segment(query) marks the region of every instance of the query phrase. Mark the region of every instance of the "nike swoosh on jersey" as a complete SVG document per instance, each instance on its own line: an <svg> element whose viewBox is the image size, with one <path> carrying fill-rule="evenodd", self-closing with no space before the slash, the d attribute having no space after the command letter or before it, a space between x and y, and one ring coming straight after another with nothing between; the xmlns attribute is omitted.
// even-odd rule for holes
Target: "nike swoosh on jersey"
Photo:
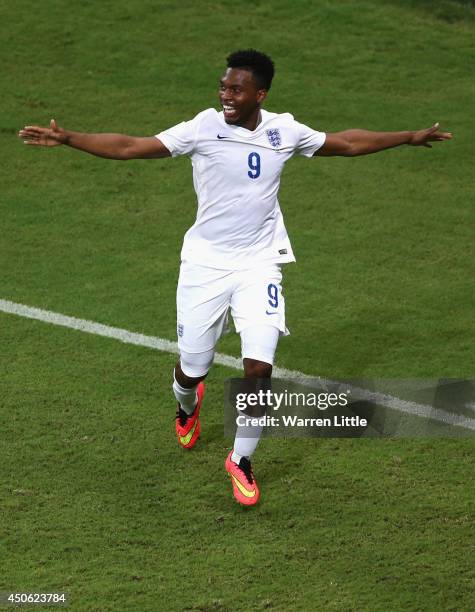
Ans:
<svg viewBox="0 0 475 612"><path fill-rule="evenodd" d="M225 139L230 137L228 136L222 136L218 134L217 137L219 139Z"/></svg>
<svg viewBox="0 0 475 612"><path fill-rule="evenodd" d="M277 312L270 312L266 310L266 314L269 315L275 315L279 313Z"/></svg>

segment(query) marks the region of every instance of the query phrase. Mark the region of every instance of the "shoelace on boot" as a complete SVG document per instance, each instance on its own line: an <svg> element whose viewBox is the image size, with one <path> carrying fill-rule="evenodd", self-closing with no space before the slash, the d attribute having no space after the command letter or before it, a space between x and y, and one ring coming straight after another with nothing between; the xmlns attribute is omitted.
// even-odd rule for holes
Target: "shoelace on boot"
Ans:
<svg viewBox="0 0 475 612"><path fill-rule="evenodd" d="M185 411L184 412L178 404L175 419L179 419L180 425L183 427L186 423L190 415L188 415Z"/></svg>
<svg viewBox="0 0 475 612"><path fill-rule="evenodd" d="M239 463L239 467L243 472L244 473L249 484L253 484L254 479L250 460L246 457L242 457Z"/></svg>

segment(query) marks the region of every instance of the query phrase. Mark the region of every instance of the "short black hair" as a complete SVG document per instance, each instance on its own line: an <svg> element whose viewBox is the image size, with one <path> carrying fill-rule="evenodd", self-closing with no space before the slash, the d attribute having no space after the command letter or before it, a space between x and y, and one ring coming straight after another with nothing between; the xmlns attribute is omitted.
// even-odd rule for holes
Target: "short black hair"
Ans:
<svg viewBox="0 0 475 612"><path fill-rule="evenodd" d="M227 68L239 68L251 71L259 86L264 89L269 90L271 85L275 70L273 60L267 55L254 49L249 49L245 50L239 50L230 54L227 58Z"/></svg>

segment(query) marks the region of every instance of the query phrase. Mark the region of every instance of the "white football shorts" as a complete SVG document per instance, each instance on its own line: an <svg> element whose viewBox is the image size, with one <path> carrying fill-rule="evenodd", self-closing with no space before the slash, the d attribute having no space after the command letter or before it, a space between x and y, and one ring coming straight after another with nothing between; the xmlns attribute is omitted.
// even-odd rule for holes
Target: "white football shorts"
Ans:
<svg viewBox="0 0 475 612"><path fill-rule="evenodd" d="M282 292L282 274L279 264L261 264L258 268L234 271L216 269L182 261L177 290L177 329L179 350L189 353L203 353L214 349L221 335L227 331L228 311L232 315L237 333L241 333L245 329L267 327L277 328L282 336L289 333L285 325L285 302Z"/></svg>

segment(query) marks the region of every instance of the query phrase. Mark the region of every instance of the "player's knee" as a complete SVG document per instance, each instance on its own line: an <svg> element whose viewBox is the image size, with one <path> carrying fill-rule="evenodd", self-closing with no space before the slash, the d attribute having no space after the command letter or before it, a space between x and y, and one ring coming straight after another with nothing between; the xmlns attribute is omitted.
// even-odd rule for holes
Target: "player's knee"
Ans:
<svg viewBox="0 0 475 612"><path fill-rule="evenodd" d="M270 378L272 373L272 366L271 364L256 360L247 358L246 357L243 361L245 377L250 378Z"/></svg>
<svg viewBox="0 0 475 612"><path fill-rule="evenodd" d="M197 379L201 380L205 378L213 362L214 356L214 349L200 353L189 353L185 351L180 351L180 359L175 370L175 376L182 374L188 379ZM177 382L181 382L178 379L177 377Z"/></svg>
<svg viewBox="0 0 475 612"><path fill-rule="evenodd" d="M175 366L174 371L174 378L177 383L184 388L190 388L195 387L207 376L190 377L186 375L183 371L181 367L181 363L182 362L178 361Z"/></svg>

